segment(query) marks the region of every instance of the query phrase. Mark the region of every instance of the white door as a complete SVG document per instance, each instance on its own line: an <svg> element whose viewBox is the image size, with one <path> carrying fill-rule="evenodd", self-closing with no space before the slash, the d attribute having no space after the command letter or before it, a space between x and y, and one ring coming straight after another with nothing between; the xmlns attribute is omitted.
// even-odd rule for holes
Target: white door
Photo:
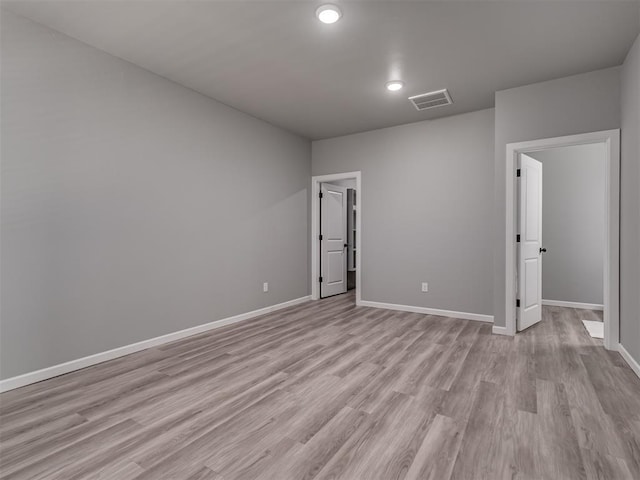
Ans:
<svg viewBox="0 0 640 480"><path fill-rule="evenodd" d="M347 201L347 188L323 183L321 189L320 207L321 211L320 240L321 264L320 297L322 298L346 292L347 288Z"/></svg>
<svg viewBox="0 0 640 480"><path fill-rule="evenodd" d="M542 163L526 155L520 154L520 171L519 184L520 188L519 203L519 234L520 240L518 244L518 275L517 296L519 304L517 308L517 323L518 331L528 328L541 320L542 306L542 264L541 255L543 251L541 242L542 236Z"/></svg>

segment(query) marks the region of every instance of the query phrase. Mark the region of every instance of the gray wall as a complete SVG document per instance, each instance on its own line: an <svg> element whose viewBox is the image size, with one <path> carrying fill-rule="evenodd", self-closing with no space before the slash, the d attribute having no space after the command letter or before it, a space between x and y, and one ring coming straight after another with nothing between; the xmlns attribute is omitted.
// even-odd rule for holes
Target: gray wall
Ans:
<svg viewBox="0 0 640 480"><path fill-rule="evenodd" d="M492 315L492 254L493 144L494 111L490 109L462 115L313 142L312 147L312 174L318 175L362 170L362 194L358 201L362 206L362 294L364 300ZM420 293L420 282L429 282L429 293Z"/></svg>
<svg viewBox="0 0 640 480"><path fill-rule="evenodd" d="M505 224L505 160L507 143L561 136L581 133L620 128L620 67L606 69L497 92L495 100L495 194L493 250L494 254L494 304L495 326L505 326Z"/></svg>
<svg viewBox="0 0 640 480"><path fill-rule="evenodd" d="M640 37L638 37L627 57L622 69L622 116L621 149L621 237L620 245L621 255L621 290L620 294L621 342L627 351L640 363Z"/></svg>
<svg viewBox="0 0 640 480"><path fill-rule="evenodd" d="M1 374L2 379L193 326L308 295L308 225L310 158L309 142L42 26L2 11L1 102L2 209ZM263 281L270 282L270 293L261 293Z"/></svg>
<svg viewBox="0 0 640 480"><path fill-rule="evenodd" d="M542 283L543 299L603 305L604 240L605 236L605 146L601 144L592 144L551 149L528 154L543 163L543 188L542 241L548 252L543 255Z"/></svg>
<svg viewBox="0 0 640 480"><path fill-rule="evenodd" d="M332 184L339 186L355 189L357 186L357 182L355 178L352 179L338 180L330 182Z"/></svg>

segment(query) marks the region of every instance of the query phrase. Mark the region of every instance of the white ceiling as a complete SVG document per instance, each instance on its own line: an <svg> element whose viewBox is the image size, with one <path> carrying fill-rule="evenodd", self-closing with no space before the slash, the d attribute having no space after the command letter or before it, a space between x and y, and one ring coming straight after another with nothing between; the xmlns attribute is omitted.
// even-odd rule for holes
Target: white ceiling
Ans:
<svg viewBox="0 0 640 480"><path fill-rule="evenodd" d="M45 1L2 2L11 10L257 117L314 140L492 107L494 91L621 64L640 28L640 3L633 1L441 1L332 1L342 6L343 18L334 25L323 25L314 18L315 8L324 2L299 0L295 1L80 0L72 1L53 0ZM448 87L455 105L417 112L406 97ZM397 78L406 81L405 90L393 93L384 90L385 81Z"/></svg>

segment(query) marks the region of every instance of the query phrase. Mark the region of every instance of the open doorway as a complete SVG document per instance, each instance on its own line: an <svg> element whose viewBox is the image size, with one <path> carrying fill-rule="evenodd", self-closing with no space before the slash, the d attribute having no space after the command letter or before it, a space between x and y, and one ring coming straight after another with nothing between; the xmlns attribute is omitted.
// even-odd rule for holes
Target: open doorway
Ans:
<svg viewBox="0 0 640 480"><path fill-rule="evenodd" d="M584 320L596 322L602 320L604 347L616 350L618 345L619 233L619 131L613 130L507 145L507 219L506 280L507 316L504 330L494 326L494 332L512 335L541 321L544 306L578 309Z"/></svg>
<svg viewBox="0 0 640 480"><path fill-rule="evenodd" d="M592 337L603 339L604 280L605 196L605 144L595 143L551 148L520 154L518 193L518 227L516 255L518 259L516 267L517 277L517 330L521 331L539 322L544 318L549 319L553 313L577 316Z"/></svg>
<svg viewBox="0 0 640 480"><path fill-rule="evenodd" d="M361 241L362 189L360 172L350 172L346 173L312 177L312 187L311 270L312 300L343 294L353 294L357 305L361 300Z"/></svg>

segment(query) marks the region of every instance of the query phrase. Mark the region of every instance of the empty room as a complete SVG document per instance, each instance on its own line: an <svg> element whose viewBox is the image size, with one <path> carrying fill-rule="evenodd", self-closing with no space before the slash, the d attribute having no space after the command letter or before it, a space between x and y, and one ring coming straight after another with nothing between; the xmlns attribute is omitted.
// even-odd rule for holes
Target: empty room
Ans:
<svg viewBox="0 0 640 480"><path fill-rule="evenodd" d="M0 0L0 479L40 480L503 480L640 480L640 0L370 0Z"/></svg>

